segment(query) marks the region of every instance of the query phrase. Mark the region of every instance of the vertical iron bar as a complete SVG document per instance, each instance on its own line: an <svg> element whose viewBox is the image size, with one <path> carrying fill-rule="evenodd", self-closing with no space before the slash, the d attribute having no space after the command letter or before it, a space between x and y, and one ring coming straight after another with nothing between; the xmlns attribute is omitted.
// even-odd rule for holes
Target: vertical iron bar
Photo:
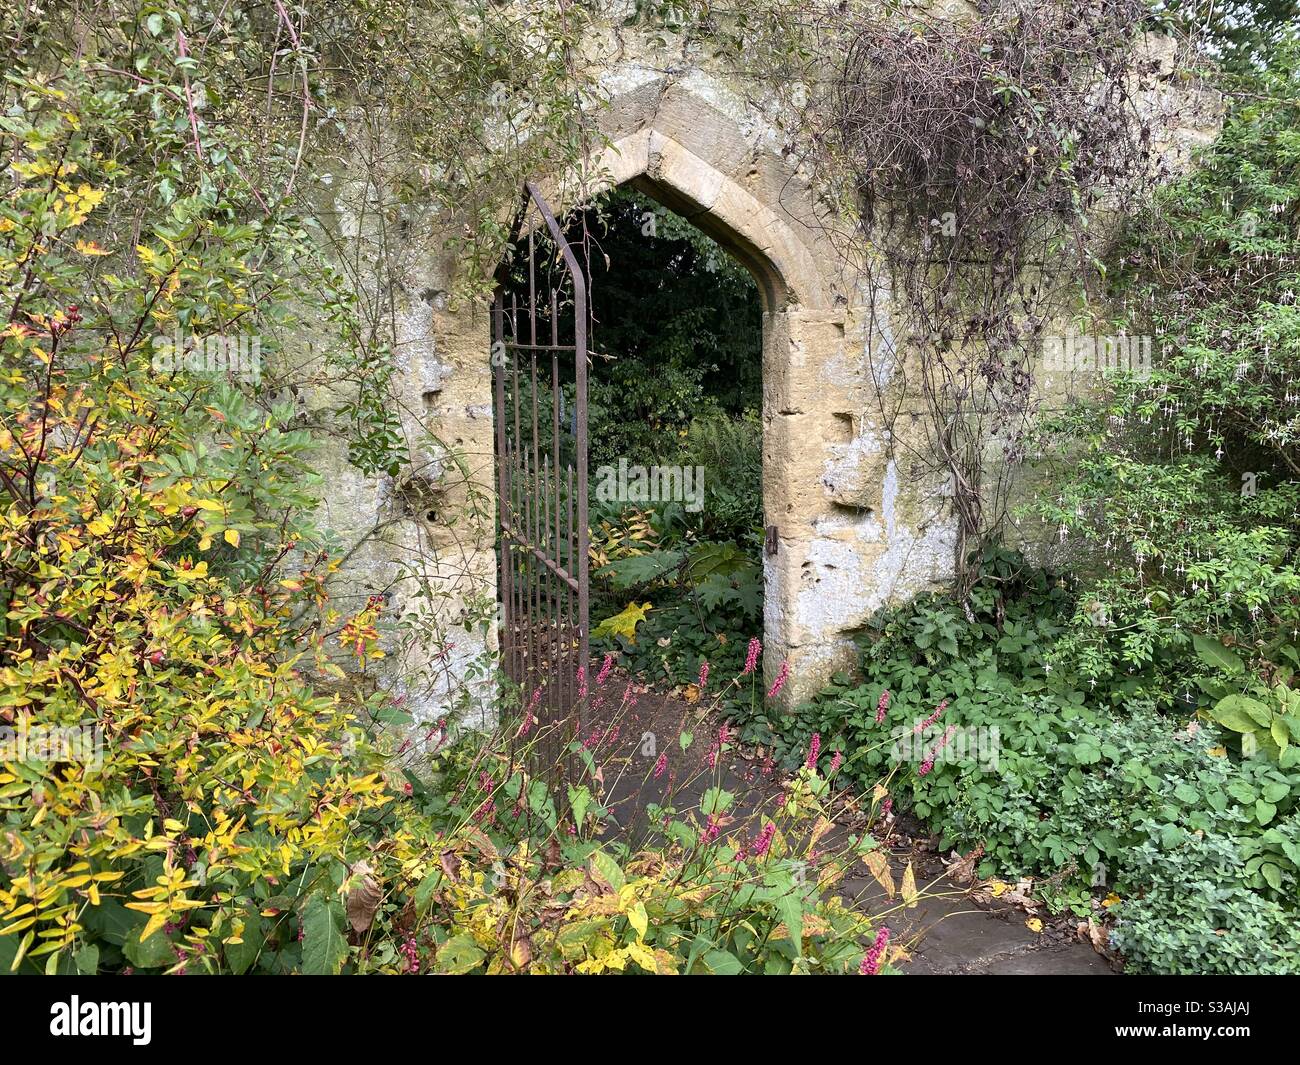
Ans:
<svg viewBox="0 0 1300 1065"><path fill-rule="evenodd" d="M511 526L510 511L510 484L506 437L505 372L504 363L499 357L504 351L503 297L499 288L493 298L493 346L491 356L495 364L493 368L496 416L496 436L498 471L497 493L498 499L499 530L508 530ZM510 594L512 579L510 565L511 551L509 535L503 532L500 536L499 560L501 616L498 637L501 642L502 661L509 664L513 647L511 636L512 617Z"/></svg>

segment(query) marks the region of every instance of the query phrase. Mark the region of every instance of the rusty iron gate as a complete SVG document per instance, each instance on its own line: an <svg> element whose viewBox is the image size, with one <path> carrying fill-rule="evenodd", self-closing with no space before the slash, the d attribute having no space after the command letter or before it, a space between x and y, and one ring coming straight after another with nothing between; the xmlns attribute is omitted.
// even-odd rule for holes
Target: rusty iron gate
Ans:
<svg viewBox="0 0 1300 1065"><path fill-rule="evenodd" d="M582 729L581 702L589 669L587 383L588 292L586 275L548 204L533 183L527 183L516 223L512 257L503 266L493 307L493 348L499 536L498 545L503 669L519 686L524 713L534 714L539 756L557 766L565 745Z"/></svg>

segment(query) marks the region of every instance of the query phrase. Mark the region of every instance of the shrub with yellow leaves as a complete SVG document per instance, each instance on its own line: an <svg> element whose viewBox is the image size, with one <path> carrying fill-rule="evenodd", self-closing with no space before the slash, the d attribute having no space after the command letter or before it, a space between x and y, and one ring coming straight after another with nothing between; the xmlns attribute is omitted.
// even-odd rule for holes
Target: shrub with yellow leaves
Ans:
<svg viewBox="0 0 1300 1065"><path fill-rule="evenodd" d="M812 827L761 825L757 843L718 831L731 797L715 788L696 812L667 811L656 842L633 851L606 839L600 765L575 741L567 753L584 772L558 793L517 733L465 738L439 753L431 781L400 777L366 730L371 722L401 720L388 697L338 684L379 656L381 599L346 617L329 603L330 543L313 525L312 439L267 379L177 356L175 347L254 334L271 361L275 336L313 331L332 345L331 364L362 378L377 372L369 353L348 354L360 335L347 296L294 215L244 176L263 149L198 116L173 37L149 26L125 74L75 50L57 76L17 70L9 79L0 139L11 179L0 201L0 276L8 304L0 344L0 972L846 972L862 961L870 919L828 895L844 866L815 852L827 828L808 770L790 814ZM369 472L401 463L383 404L356 402L343 412L357 438L352 460Z"/></svg>

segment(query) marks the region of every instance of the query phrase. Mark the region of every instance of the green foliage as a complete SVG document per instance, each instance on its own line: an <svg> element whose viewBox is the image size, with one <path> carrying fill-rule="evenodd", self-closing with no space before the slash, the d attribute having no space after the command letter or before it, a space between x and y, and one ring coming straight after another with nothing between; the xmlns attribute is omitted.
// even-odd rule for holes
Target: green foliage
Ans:
<svg viewBox="0 0 1300 1065"><path fill-rule="evenodd" d="M1130 849L1128 859L1134 875L1146 888L1141 895L1121 902L1112 942L1128 958L1130 972L1196 975L1212 974L1293 974L1300 970L1300 936L1293 909L1259 897L1243 874L1241 849L1233 840L1217 835L1183 834L1178 840L1166 842L1153 826L1146 840Z"/></svg>
<svg viewBox="0 0 1300 1065"><path fill-rule="evenodd" d="M571 778L563 799L544 782L549 771L529 755L533 741L513 726L490 736L468 735L436 754L430 781L415 780L408 813L427 846L413 850L399 834L389 862L350 879L349 921L370 878L373 882L363 916L373 927L373 956L363 950L353 963L369 968L448 972L777 974L855 971L873 924L856 908L831 895L854 854L875 845L866 837L832 853L813 853L830 829L827 780L807 769L790 782L785 803L769 817L730 816L737 797L715 785L687 809L668 791L665 805L649 809L649 837L635 847L605 831L610 816L602 780L615 774L602 761L603 736L569 746L567 754L581 769L580 781ZM333 936L334 917L316 916L326 942ZM722 737L716 746L720 758L732 749Z"/></svg>
<svg viewBox="0 0 1300 1065"><path fill-rule="evenodd" d="M885 614L864 643L861 679L838 678L819 699L788 714L753 713L745 722L742 737L771 747L787 765L797 764L813 731L846 754L842 773L855 789L884 778L892 795L939 833L942 848L985 848L980 875L1055 877L1053 902L1091 913L1091 893L1118 892L1120 920L1140 927L1122 942L1139 966L1165 966L1169 957L1149 938L1176 915L1158 906L1177 892L1151 876L1162 860L1152 847L1180 855L1191 838L1233 858L1231 886L1221 885L1226 907L1199 911L1197 936L1209 943L1206 922L1230 919L1247 936L1261 927L1246 902L1266 914L1290 915L1300 903L1300 855L1295 834L1300 821L1300 760L1293 745L1274 757L1238 758L1223 746L1224 737L1209 720L1215 697L1200 693L1201 714L1168 691L1160 702L1180 708L1179 716L1158 712L1148 690L1154 682L1119 673L1102 683L1052 664L1071 635L1076 606L1068 586L1048 574L1015 567L1010 556L988 556L983 563L988 576L972 590L973 622L946 596L930 596ZM929 750L955 725L951 751L922 776L917 752ZM1271 947L1251 940L1203 963L1224 966L1234 950L1244 958L1270 956ZM909 747L909 735L943 700L949 700L939 720ZM892 698L881 722L876 721L880 695L887 689ZM1206 647L1216 671L1230 658ZM1168 876L1183 877L1172 857Z"/></svg>
<svg viewBox="0 0 1300 1065"><path fill-rule="evenodd" d="M1035 509L1075 553L1090 582L1072 637L1063 650L1091 677L1122 669L1158 670L1186 655L1189 633L1200 632L1252 656L1273 654L1279 637L1300 629L1300 577L1295 566L1300 490L1294 383L1300 376L1300 263L1295 254L1300 192L1299 80L1300 42L1292 28L1269 54L1269 66L1237 84L1221 135L1189 176L1161 193L1148 217L1133 224L1113 275L1114 295L1124 303L1128 332L1153 334L1158 353L1149 377L1117 380L1108 394L1050 423L1048 439L1057 443L1056 494L1042 498Z"/></svg>

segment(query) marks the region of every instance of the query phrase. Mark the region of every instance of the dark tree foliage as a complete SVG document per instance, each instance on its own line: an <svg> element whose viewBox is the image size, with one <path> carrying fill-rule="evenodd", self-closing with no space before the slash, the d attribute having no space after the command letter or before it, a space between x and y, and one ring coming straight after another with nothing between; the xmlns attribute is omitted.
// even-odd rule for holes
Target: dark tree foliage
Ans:
<svg viewBox="0 0 1300 1065"><path fill-rule="evenodd" d="M634 190L617 190L571 222L569 239L586 247L591 277L593 374L590 394L593 459L672 462L681 435L698 415L717 411L733 416L758 407L761 400L761 307L754 279L716 244L689 223Z"/></svg>

